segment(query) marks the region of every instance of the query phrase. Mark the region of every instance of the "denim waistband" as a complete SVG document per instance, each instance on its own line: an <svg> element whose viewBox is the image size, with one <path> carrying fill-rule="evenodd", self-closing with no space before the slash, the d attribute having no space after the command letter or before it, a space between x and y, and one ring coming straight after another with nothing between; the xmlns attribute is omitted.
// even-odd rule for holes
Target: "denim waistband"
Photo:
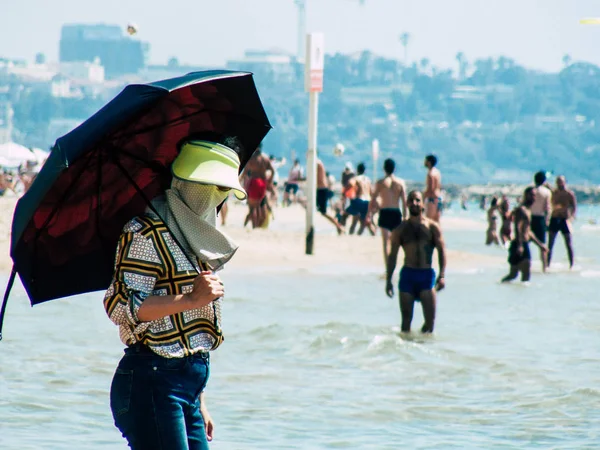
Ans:
<svg viewBox="0 0 600 450"><path fill-rule="evenodd" d="M125 354L131 355L136 354L153 356L162 357L153 351L147 346L141 343L136 343L125 348ZM209 352L198 352L187 357L179 358L174 358L176 359L197 358L201 358L207 360L209 359Z"/></svg>

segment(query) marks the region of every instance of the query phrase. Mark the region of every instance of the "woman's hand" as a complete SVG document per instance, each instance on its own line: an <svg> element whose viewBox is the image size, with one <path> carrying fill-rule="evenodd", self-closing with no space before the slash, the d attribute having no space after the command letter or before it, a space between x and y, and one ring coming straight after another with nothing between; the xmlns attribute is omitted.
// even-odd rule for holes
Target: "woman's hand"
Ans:
<svg viewBox="0 0 600 450"><path fill-rule="evenodd" d="M214 424L212 419L209 413L204 400L204 392L201 395L200 411L202 415L205 427L205 431L206 435L208 441L211 442L213 438Z"/></svg>
<svg viewBox="0 0 600 450"><path fill-rule="evenodd" d="M196 309L207 305L224 295L224 288L223 283L217 275L209 271L202 271L194 280L192 292L186 294L187 299Z"/></svg>

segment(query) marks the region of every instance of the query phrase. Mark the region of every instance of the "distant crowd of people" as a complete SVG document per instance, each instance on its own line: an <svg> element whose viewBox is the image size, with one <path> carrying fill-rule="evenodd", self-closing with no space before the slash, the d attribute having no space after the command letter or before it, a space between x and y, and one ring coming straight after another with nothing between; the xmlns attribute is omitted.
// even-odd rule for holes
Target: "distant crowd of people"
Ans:
<svg viewBox="0 0 600 450"><path fill-rule="evenodd" d="M423 159L426 172L423 192L413 191L407 193L405 181L395 175L396 165L394 159L385 159L383 166L385 176L373 183L366 174L366 165L360 162L355 169L352 163L346 162L340 178L341 186L340 195L336 196L333 188L336 180L326 169L321 159L317 160L316 185L316 210L334 226L338 234L363 234L365 230L374 236L378 227L382 237L383 256L386 269L386 294L393 296L392 280L399 248L404 250L404 264L400 274L400 307L402 314L402 331L410 331L414 301L420 301L425 319L422 331L433 332L435 316L436 292L445 287L445 251L440 222L445 205L441 174L436 155L430 154ZM534 185L527 188L513 209L507 195L493 196L488 208L486 195L481 197L480 208L487 209L486 245L501 245L508 249L509 274L502 278L503 282L514 280L521 274L521 281L529 281L531 272L531 260L530 241L539 247L543 271L549 267L557 234L562 233L571 267L574 261L571 234L571 220L575 217L577 206L575 194L567 188L565 176L558 176L554 187L549 184L543 171L534 175ZM287 207L296 202L306 207L306 199L301 193L300 184L306 181L305 171L298 159L294 161L283 187L279 185L278 169L287 164L285 160L266 155L259 149L252 157L243 175L243 184L248 193L248 211L244 225L251 224L253 228L268 227L275 206ZM432 265L434 249L438 252L439 275L434 272ZM282 188L284 198L279 202L278 188ZM462 196L461 207L466 210L466 196ZM226 219L226 204L221 215L223 224Z"/></svg>

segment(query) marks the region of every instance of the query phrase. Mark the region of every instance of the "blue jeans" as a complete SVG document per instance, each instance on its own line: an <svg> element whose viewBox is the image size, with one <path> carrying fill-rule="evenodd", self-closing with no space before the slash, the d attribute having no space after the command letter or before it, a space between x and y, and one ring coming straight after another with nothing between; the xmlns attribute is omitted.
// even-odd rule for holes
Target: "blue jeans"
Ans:
<svg viewBox="0 0 600 450"><path fill-rule="evenodd" d="M115 424L127 440L131 449L136 450L208 450L208 446L203 418L201 414L199 397L206 385L209 375L209 353L198 354L184 358L164 358L154 353L146 347L138 344L127 348L116 370L111 384L110 403Z"/></svg>

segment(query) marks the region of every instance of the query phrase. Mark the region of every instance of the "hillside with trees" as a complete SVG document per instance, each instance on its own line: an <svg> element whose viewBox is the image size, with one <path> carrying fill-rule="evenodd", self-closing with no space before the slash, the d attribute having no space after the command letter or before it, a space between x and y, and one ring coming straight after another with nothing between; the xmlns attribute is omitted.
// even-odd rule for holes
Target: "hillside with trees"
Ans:
<svg viewBox="0 0 600 450"><path fill-rule="evenodd" d="M574 62L566 55L563 60L563 69L558 73L546 73L530 70L505 57L468 61L463 53L456 54L456 71L438 69L426 58L411 64L381 57L369 52L328 55L325 62L325 90L320 99L319 122L319 153L329 169L337 173L346 161L371 163L371 141L376 138L380 141L381 158L395 157L400 175L408 179L422 179L423 157L428 153L437 153L446 181L455 183L521 182L530 180L532 171L543 169L565 174L573 183L600 183L600 67L583 62ZM296 63L284 66L266 63L251 68L274 129L267 138L264 149L267 153L290 157L293 151L303 160L307 143L308 98L304 91L303 65ZM54 98L42 86L11 89L16 136L26 145L48 148L52 143L47 135L49 121L55 119L85 120L118 92L117 88L79 98ZM343 143L347 151L342 159L332 155L335 143ZM251 69L242 65L233 68L243 70Z"/></svg>
<svg viewBox="0 0 600 450"><path fill-rule="evenodd" d="M457 54L458 78L449 70L438 70L426 58L407 67L397 61L378 57L368 52L355 55L334 55L325 58L325 92L321 95L319 117L319 151L325 162L340 170L345 160L371 162L371 140L379 139L382 157L395 157L405 178L421 178L423 156L430 152L438 155L447 180L458 183L519 182L530 179L532 171L543 169L566 174L572 182L600 184L600 68L584 62L572 62L566 56L561 73L544 73L528 70L508 58L477 60L470 65L462 54ZM294 78L280 80L272 71L257 75L257 83L275 129L266 143L266 152L286 155L293 148L302 156L306 147L307 97L303 90L303 67L298 65ZM340 141L347 149L343 160L333 157L332 149Z"/></svg>

